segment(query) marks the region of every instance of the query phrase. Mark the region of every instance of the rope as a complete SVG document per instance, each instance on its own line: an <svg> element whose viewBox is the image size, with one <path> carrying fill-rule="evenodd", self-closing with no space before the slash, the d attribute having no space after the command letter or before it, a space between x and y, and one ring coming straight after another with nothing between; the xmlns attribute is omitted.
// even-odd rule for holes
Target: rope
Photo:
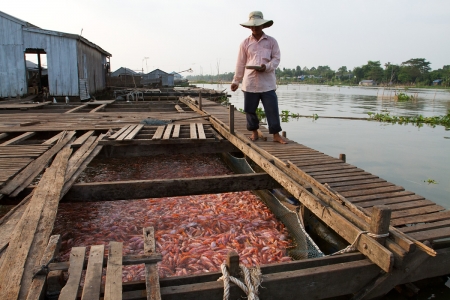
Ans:
<svg viewBox="0 0 450 300"><path fill-rule="evenodd" d="M329 255L331 256L339 254L352 252L356 250L356 248L355 246L358 240L361 235L367 233L368 236L375 238L380 238L389 236L389 232L384 234L377 234L371 233L367 231L360 231L352 244L343 249Z"/></svg>
<svg viewBox="0 0 450 300"><path fill-rule="evenodd" d="M217 281L224 280L224 293L223 300L228 300L230 295L229 293L230 285L230 281L234 283L238 286L244 291L247 296L248 300L259 300L258 293L258 288L262 281L261 277L262 275L261 271L258 267L250 269L247 268L243 265L239 265L244 275L245 284L238 279L230 275L229 274L225 263L221 264L222 275Z"/></svg>

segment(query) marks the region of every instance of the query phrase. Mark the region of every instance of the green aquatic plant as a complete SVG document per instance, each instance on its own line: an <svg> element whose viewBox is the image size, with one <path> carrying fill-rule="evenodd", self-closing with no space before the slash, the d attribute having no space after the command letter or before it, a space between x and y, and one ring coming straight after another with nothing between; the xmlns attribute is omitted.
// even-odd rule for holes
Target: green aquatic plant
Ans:
<svg viewBox="0 0 450 300"><path fill-rule="evenodd" d="M313 114L313 119L316 120L320 117L316 114Z"/></svg>
<svg viewBox="0 0 450 300"><path fill-rule="evenodd" d="M429 184L438 184L438 182L437 182L433 179L428 179L423 181Z"/></svg>
<svg viewBox="0 0 450 300"><path fill-rule="evenodd" d="M385 113L378 113L368 112L369 120L376 120L376 121L393 123L402 124L412 124L419 127L423 125L423 124L427 124L433 127L440 125L445 126L446 129L450 128L450 112L448 110L447 115L439 116L425 117L421 115L411 116L390 116L389 112Z"/></svg>
<svg viewBox="0 0 450 300"><path fill-rule="evenodd" d="M407 101L411 100L411 96L409 96L406 94L402 92L401 92L395 97L397 97L397 101Z"/></svg>

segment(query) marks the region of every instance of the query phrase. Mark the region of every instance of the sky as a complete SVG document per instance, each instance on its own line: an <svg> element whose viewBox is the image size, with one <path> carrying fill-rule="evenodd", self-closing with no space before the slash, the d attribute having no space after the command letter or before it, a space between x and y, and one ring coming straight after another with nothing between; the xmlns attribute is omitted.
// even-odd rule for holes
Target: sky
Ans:
<svg viewBox="0 0 450 300"><path fill-rule="evenodd" d="M60 0L22 1L0 0L0 10L24 21L45 29L81 35L111 53L111 71L124 67L147 73L157 68L168 72L192 69L191 75L234 72L239 44L252 33L238 24L248 21L249 12L256 10L262 11L265 19L274 20L274 25L263 31L277 40L281 50L280 68L285 68L329 66L334 71L344 65L349 69L366 64L369 60L378 61L383 65L387 63L400 64L412 58L424 58L430 62L433 70L450 64L450 0L380 0L376 1L360 0L280 0L276 1L216 0L158 0L129 0L125 1L109 0L80 0L74 1ZM190 75L187 71L181 75Z"/></svg>

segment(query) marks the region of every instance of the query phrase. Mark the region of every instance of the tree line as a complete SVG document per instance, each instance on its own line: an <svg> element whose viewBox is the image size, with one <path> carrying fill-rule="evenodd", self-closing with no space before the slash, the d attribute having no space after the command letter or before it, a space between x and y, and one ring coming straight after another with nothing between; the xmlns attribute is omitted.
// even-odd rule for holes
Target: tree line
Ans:
<svg viewBox="0 0 450 300"><path fill-rule="evenodd" d="M369 61L365 64L361 66L355 67L351 70L345 66L341 66L338 70L333 70L328 66L310 67L312 68L297 66L291 69L287 68L276 68L276 76L278 81L285 82L302 81L310 83L352 84L357 84L362 80L373 80L379 85L394 85L396 84L418 86L428 86L433 85L433 81L437 80L441 80L440 85L450 87L450 65L445 65L441 68L431 71L430 62L423 58L413 58L399 64L392 64L389 62L381 65L380 61ZM191 81L216 82L229 82L233 80L234 72L214 75L190 75L186 78Z"/></svg>

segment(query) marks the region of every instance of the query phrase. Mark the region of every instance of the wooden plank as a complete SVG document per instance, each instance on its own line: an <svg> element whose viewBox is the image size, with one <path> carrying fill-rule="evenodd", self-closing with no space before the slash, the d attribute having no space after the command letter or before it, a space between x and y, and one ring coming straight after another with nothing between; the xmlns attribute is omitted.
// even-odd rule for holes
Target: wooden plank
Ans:
<svg viewBox="0 0 450 300"><path fill-rule="evenodd" d="M197 139L197 136L196 127L195 123L190 123L190 139Z"/></svg>
<svg viewBox="0 0 450 300"><path fill-rule="evenodd" d="M206 139L206 136L204 130L203 125L204 124L200 123L195 124L197 125L197 127L199 139Z"/></svg>
<svg viewBox="0 0 450 300"><path fill-rule="evenodd" d="M418 240L423 241L430 241L430 242L434 240L443 239L450 237L450 227L445 227L441 228L433 229L409 233L408 232L408 236L410 236Z"/></svg>
<svg viewBox="0 0 450 300"><path fill-rule="evenodd" d="M180 132L180 124L175 124L172 136L172 138L179 138Z"/></svg>
<svg viewBox="0 0 450 300"><path fill-rule="evenodd" d="M132 140L139 132L144 126L144 124L139 124L141 125L138 125L126 136L124 140Z"/></svg>
<svg viewBox="0 0 450 300"><path fill-rule="evenodd" d="M152 136L152 140L157 140L161 139L164 132L165 126L158 126L158 127L153 137Z"/></svg>
<svg viewBox="0 0 450 300"><path fill-rule="evenodd" d="M26 126L30 126L42 123L39 121L31 121L29 122L25 122L18 124L23 127Z"/></svg>
<svg viewBox="0 0 450 300"><path fill-rule="evenodd" d="M365 179L360 179L350 180L338 182L327 182L328 185L334 189L338 188L339 187L348 187L361 185L366 184L386 182L386 180L379 178L363 178Z"/></svg>
<svg viewBox="0 0 450 300"><path fill-rule="evenodd" d="M11 237L8 247L3 255L4 259L0 269L0 299L15 299L19 297L25 298L30 287L33 275L32 270L42 256L53 227L47 224L53 225L56 214L59 197L64 180L64 176L71 151L71 148L65 148L56 157L50 168L46 170L34 192L32 197L20 221L16 226L14 233Z"/></svg>
<svg viewBox="0 0 450 300"><path fill-rule="evenodd" d="M357 180L361 180L374 179L379 178L378 176L369 174L363 174L365 175L347 176L336 176L328 177L324 178L319 176L314 176L315 179L323 184L328 183L331 187L333 183L351 181Z"/></svg>
<svg viewBox="0 0 450 300"><path fill-rule="evenodd" d="M36 300L43 299L44 295L43 294L47 276L46 272L44 271L44 267L47 267L49 263L53 260L56 255L58 255L61 243L60 235L52 235L50 239L38 266L38 270L34 273L36 274L33 279L30 289L27 296L27 300Z"/></svg>
<svg viewBox="0 0 450 300"><path fill-rule="evenodd" d="M367 195L377 195L385 193L400 191L404 191L404 188L400 186L394 186L396 185L392 186L363 190L345 191L340 192L341 195L347 198L349 197L353 197Z"/></svg>
<svg viewBox="0 0 450 300"><path fill-rule="evenodd" d="M68 143L75 134L74 130L73 132L68 133L61 142L56 144L42 155L31 163L9 182L0 190L0 193L10 195L14 197L33 181L36 176L45 168L50 159Z"/></svg>
<svg viewBox="0 0 450 300"><path fill-rule="evenodd" d="M124 138L128 135L138 126L140 125L130 125L129 128L124 131L120 136L116 138L116 141L120 141L124 140Z"/></svg>
<svg viewBox="0 0 450 300"><path fill-rule="evenodd" d="M377 189L389 187L394 186L394 184L386 181L381 181L383 182L370 183L353 185L351 186L346 186L332 187L333 189L334 190L340 193L346 192L347 193L353 191L369 191L372 189Z"/></svg>
<svg viewBox="0 0 450 300"><path fill-rule="evenodd" d="M179 112L185 112L182 107L177 104L176 106L175 104L175 109Z"/></svg>
<svg viewBox="0 0 450 300"><path fill-rule="evenodd" d="M91 113L95 113L105 108L108 104L103 104L95 108L88 112Z"/></svg>
<svg viewBox="0 0 450 300"><path fill-rule="evenodd" d="M441 211L446 209L444 207L437 205L432 205L430 206L421 207L417 208L413 208L392 212L392 219L394 219L406 217L418 216Z"/></svg>
<svg viewBox="0 0 450 300"><path fill-rule="evenodd" d="M447 227L450 227L450 218L449 220L445 220L437 222L421 224L417 224L413 226L409 226L398 228L398 230L399 230L407 234L408 234L424 230L424 231L429 230Z"/></svg>
<svg viewBox="0 0 450 300"><path fill-rule="evenodd" d="M131 126L135 126L133 125L126 125L124 126L118 131L114 134L109 137L108 138L108 139L113 140L114 140L118 137Z"/></svg>
<svg viewBox="0 0 450 300"><path fill-rule="evenodd" d="M24 140L29 138L35 135L35 132L26 132L16 137L4 142L0 144L0 146L3 146L17 144Z"/></svg>
<svg viewBox="0 0 450 300"><path fill-rule="evenodd" d="M162 138L164 140L168 140L170 137L172 129L174 125L172 124L168 124L165 130L164 134Z"/></svg>
<svg viewBox="0 0 450 300"><path fill-rule="evenodd" d="M88 106L88 104L83 104L85 105L81 105L69 110L65 112L65 114L72 113L82 109Z"/></svg>
<svg viewBox="0 0 450 300"><path fill-rule="evenodd" d="M109 244L108 261L105 286L104 297L105 300L115 300L122 299L122 251L123 245L121 242L117 242L111 241Z"/></svg>
<svg viewBox="0 0 450 300"><path fill-rule="evenodd" d="M449 220L450 218L450 211L445 211L443 212L433 213L421 216L416 216L400 218L392 220L391 221L391 225L396 226L404 225L409 224L423 223L440 221L445 220Z"/></svg>
<svg viewBox="0 0 450 300"><path fill-rule="evenodd" d="M261 173L256 174L249 174L227 175L187 178L148 180L120 181L109 182L81 183L73 185L62 201L66 202L91 201L104 201L148 198L157 197L163 197L218 193L278 188L281 186L267 174Z"/></svg>
<svg viewBox="0 0 450 300"><path fill-rule="evenodd" d="M61 132L57 134L51 138L42 143L44 145L50 145L59 140L62 135L63 135L65 131L61 131Z"/></svg>
<svg viewBox="0 0 450 300"><path fill-rule="evenodd" d="M90 247L90 251L88 264L81 300L97 300L100 298L100 294L103 264L104 252L104 245L96 245Z"/></svg>
<svg viewBox="0 0 450 300"><path fill-rule="evenodd" d="M419 200L424 200L425 198L421 196L412 194L414 195L410 195L401 197L389 198L377 200L372 200L368 201L358 202L350 201L361 207L370 207L376 205L387 205L391 207L392 205L410 202L415 202Z"/></svg>
<svg viewBox="0 0 450 300"><path fill-rule="evenodd" d="M146 288L147 300L160 300L161 298L159 279L158 269L156 264L146 264L145 266ZM144 239L144 254L153 254L156 250L156 246L154 232L154 227L148 227L143 229Z"/></svg>
<svg viewBox="0 0 450 300"><path fill-rule="evenodd" d="M429 200L421 200L417 201L411 201L393 204L386 203L385 205L389 205L388 206L393 212L396 211L414 208L418 208L422 207L431 206L435 205L435 203Z"/></svg>
<svg viewBox="0 0 450 300"><path fill-rule="evenodd" d="M395 192L391 192L379 194L356 196L347 197L347 199L351 201L352 203L356 203L368 201L379 200L398 197L409 196L416 195L412 192L408 191L393 191Z"/></svg>
<svg viewBox="0 0 450 300"><path fill-rule="evenodd" d="M94 134L95 131L93 130L91 130L85 133L81 136L79 137L73 142L71 144L72 147L78 147L82 145L90 136Z"/></svg>
<svg viewBox="0 0 450 300"><path fill-rule="evenodd" d="M70 266L68 270L69 274L68 280L66 284L61 291L59 298L59 300L77 300L78 288L79 288L82 274L86 251L86 247L73 247L71 250L70 259L69 257L70 262Z"/></svg>

